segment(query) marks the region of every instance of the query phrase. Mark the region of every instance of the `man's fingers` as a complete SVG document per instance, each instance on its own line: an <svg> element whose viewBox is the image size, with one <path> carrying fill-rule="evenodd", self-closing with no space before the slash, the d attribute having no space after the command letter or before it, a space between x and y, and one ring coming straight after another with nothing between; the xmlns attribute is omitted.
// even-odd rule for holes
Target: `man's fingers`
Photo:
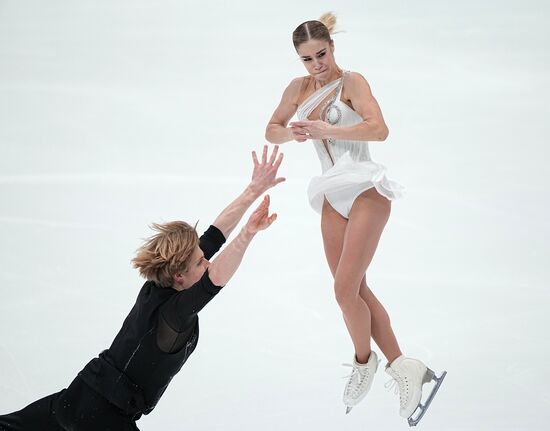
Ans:
<svg viewBox="0 0 550 431"><path fill-rule="evenodd" d="M258 208L258 210L265 210L265 208L269 206L270 200L270 199L269 195L265 195L264 198L260 204L260 205Z"/></svg>
<svg viewBox="0 0 550 431"><path fill-rule="evenodd" d="M281 153L278 158L274 165L275 170L277 170L282 162L284 154L285 153Z"/></svg>
<svg viewBox="0 0 550 431"><path fill-rule="evenodd" d="M272 152L269 162L269 164L273 164L276 158L279 148L279 147L277 144Z"/></svg>
<svg viewBox="0 0 550 431"><path fill-rule="evenodd" d="M266 213L268 210L270 201L269 196L270 195L265 195L258 207L254 210L253 215L254 216L262 216L262 213Z"/></svg>
<svg viewBox="0 0 550 431"><path fill-rule="evenodd" d="M264 145L262 157L262 164L265 164L267 161L267 152L268 150L267 145Z"/></svg>
<svg viewBox="0 0 550 431"><path fill-rule="evenodd" d="M265 229L269 227L277 218L277 214L275 213L272 214L272 215L268 217L266 213L266 215L264 219L262 221L263 229Z"/></svg>
<svg viewBox="0 0 550 431"><path fill-rule="evenodd" d="M276 185L287 180L285 179L287 178L281 177L276 179L274 184Z"/></svg>
<svg viewBox="0 0 550 431"><path fill-rule="evenodd" d="M252 151L252 155L254 166L257 166L259 163L256 152L254 151Z"/></svg>

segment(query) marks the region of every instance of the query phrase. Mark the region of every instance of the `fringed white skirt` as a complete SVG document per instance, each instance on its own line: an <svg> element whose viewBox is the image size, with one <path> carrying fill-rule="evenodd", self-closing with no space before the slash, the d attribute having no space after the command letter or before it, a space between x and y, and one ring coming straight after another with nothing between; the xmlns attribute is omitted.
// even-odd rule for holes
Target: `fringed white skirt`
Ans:
<svg viewBox="0 0 550 431"><path fill-rule="evenodd" d="M354 161L347 151L337 160L335 164L320 176L312 178L308 188L308 195L310 203L315 211L321 214L325 196L334 209L344 217L348 217L354 201L363 192L374 187L379 194L390 200L401 198L404 187L386 177L386 169L383 165L370 161Z"/></svg>

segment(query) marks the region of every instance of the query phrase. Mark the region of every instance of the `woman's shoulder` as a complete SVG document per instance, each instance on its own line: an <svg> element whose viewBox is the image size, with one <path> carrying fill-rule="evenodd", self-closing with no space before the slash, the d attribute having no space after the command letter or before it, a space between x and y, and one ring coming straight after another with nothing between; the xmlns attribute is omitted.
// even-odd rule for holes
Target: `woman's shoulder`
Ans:
<svg viewBox="0 0 550 431"><path fill-rule="evenodd" d="M298 92L309 84L310 80L312 77L308 75L307 76L303 76L292 79L287 88L293 91Z"/></svg>
<svg viewBox="0 0 550 431"><path fill-rule="evenodd" d="M365 77L361 74L357 72L347 72L345 77L343 89L343 100L352 100L353 96L362 95L370 93L370 86L368 82Z"/></svg>
<svg viewBox="0 0 550 431"><path fill-rule="evenodd" d="M292 103L297 104L298 103L310 82L311 76L303 76L295 78L290 82L285 91L285 95L287 99L292 101Z"/></svg>
<svg viewBox="0 0 550 431"><path fill-rule="evenodd" d="M346 71L345 78L345 83L353 85L359 85L361 84L368 83L366 79L361 73L353 71Z"/></svg>

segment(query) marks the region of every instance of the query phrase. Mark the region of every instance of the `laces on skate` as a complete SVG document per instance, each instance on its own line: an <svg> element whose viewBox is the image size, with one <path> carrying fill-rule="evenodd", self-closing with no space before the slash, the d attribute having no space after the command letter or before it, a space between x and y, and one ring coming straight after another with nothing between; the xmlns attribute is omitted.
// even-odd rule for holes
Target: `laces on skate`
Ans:
<svg viewBox="0 0 550 431"><path fill-rule="evenodd" d="M405 404L405 384L402 378L398 375L394 373L395 375L394 377L392 374L392 378L385 383L384 387L388 389L391 392L393 389L395 395L399 394L400 401L400 405L402 408Z"/></svg>
<svg viewBox="0 0 550 431"><path fill-rule="evenodd" d="M362 383L363 378L368 375L367 372L364 377L358 367L353 364L343 363L342 366L351 367L352 369L350 374L342 377L344 379L348 379L348 383L346 386L345 392L349 394L351 391L355 395L360 392L360 387ZM357 385L353 385L354 379L357 383Z"/></svg>

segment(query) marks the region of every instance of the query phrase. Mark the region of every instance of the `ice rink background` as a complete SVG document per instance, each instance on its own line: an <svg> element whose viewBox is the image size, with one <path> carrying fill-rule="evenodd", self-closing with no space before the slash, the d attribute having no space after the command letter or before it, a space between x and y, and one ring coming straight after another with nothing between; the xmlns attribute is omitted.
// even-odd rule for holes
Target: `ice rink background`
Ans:
<svg viewBox="0 0 550 431"><path fill-rule="evenodd" d="M387 308L404 352L450 374L421 425L423 430L545 430L550 422L549 367L549 176L548 172L550 55L548 48L550 7L546 1L314 1L240 2L122 1L0 1L0 414L14 410L66 386L89 359L110 345L143 282L129 262L152 221L187 220L204 229L246 185L251 172L250 151L264 144L264 128L290 79L306 74L291 45L290 34L299 23L334 9L343 32L334 36L338 65L362 73L370 83L391 131L387 142L370 144L374 159L388 166L391 177L407 186L407 196L396 204L368 276L368 282ZM137 423L142 430L391 430L408 428L398 414L398 397L383 388L388 379L381 366L368 398L347 417L340 398L352 348L336 304L322 248L318 215L309 208L305 194L309 178L321 170L311 144L287 143L282 173L289 180L270 193L278 221L254 241L237 276L201 314L201 338L197 350L174 380L154 412Z"/></svg>

